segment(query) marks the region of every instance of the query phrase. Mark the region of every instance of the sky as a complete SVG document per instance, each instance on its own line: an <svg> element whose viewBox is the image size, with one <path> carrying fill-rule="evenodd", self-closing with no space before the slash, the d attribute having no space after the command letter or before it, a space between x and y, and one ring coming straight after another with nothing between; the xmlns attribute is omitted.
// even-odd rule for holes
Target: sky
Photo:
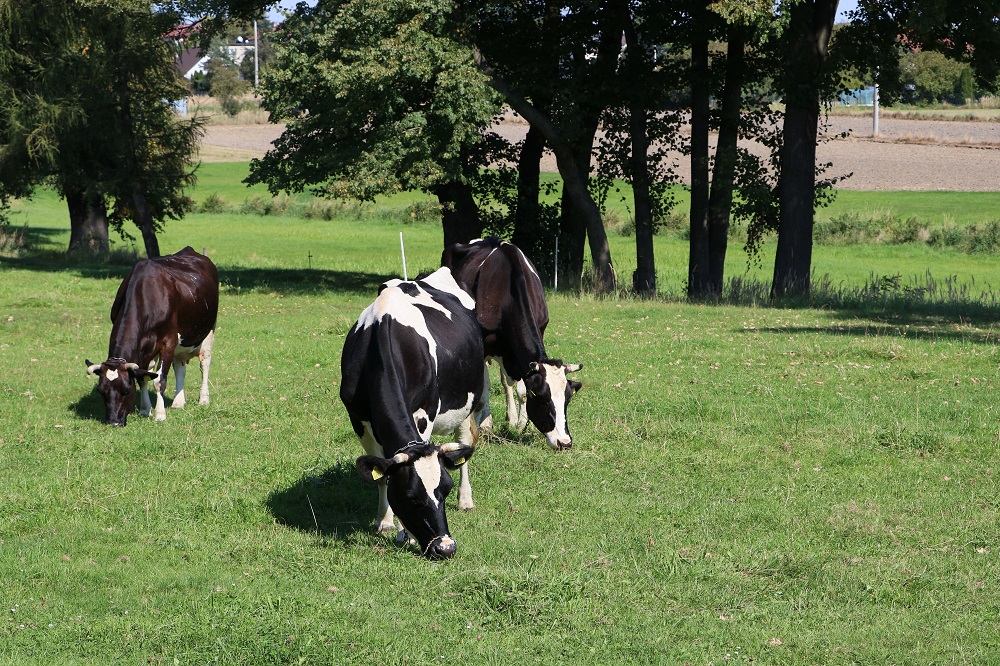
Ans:
<svg viewBox="0 0 1000 666"><path fill-rule="evenodd" d="M280 0L275 7L268 11L268 18L273 22L280 22L283 18L277 9L292 10L299 0ZM839 0L837 21L847 21L846 13L857 8L857 0ZM308 4L315 5L315 0L306 0Z"/></svg>

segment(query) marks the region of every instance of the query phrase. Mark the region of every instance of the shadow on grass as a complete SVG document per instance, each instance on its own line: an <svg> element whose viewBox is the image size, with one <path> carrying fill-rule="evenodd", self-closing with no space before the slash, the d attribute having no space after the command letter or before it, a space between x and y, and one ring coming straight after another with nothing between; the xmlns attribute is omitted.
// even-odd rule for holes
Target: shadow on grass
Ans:
<svg viewBox="0 0 1000 666"><path fill-rule="evenodd" d="M105 407L103 399L96 387L96 379L88 376L84 378L93 383L93 385L90 392L84 395L78 400L69 404L66 410L76 415L80 420L91 420L102 421L105 416Z"/></svg>
<svg viewBox="0 0 1000 666"><path fill-rule="evenodd" d="M355 533L371 534L373 521L378 502L378 494L375 485L365 482L356 471L354 461L338 463L317 475L305 475L288 488L274 491L264 502L270 513L282 524L295 529L345 541Z"/></svg>
<svg viewBox="0 0 1000 666"><path fill-rule="evenodd" d="M925 316L895 317L889 322L846 322L833 324L826 326L772 326L753 329L761 333L784 335L819 334L843 337L872 338L895 338L909 340L925 340L995 345L1000 341L1000 330L994 329L993 325L1000 316L1000 312L991 317L985 317L980 321L967 317L956 316L955 320L946 317L934 318ZM733 333L746 333L748 329L742 328L733 329ZM850 312L852 317L864 317L860 312ZM977 328L977 325L989 325L986 329Z"/></svg>
<svg viewBox="0 0 1000 666"><path fill-rule="evenodd" d="M289 295L308 294L326 292L352 293L362 295L374 295L381 284L387 280L397 276L354 271L341 271L314 269L258 268L235 267L220 265L219 269L222 294L232 295L257 292L276 292ZM97 263L72 260L61 254L54 253L49 256L41 254L14 258L0 258L0 265L10 268L43 272L59 272L72 271L87 279L123 279L135 262Z"/></svg>

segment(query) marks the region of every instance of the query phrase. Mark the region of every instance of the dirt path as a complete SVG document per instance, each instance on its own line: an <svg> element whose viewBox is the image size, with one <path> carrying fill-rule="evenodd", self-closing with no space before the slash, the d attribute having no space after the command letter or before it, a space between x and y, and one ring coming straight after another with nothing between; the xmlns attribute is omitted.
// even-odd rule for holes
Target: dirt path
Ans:
<svg viewBox="0 0 1000 666"><path fill-rule="evenodd" d="M849 138L839 138L822 143L818 150L818 161L834 163L827 175L853 174L839 187L858 190L913 190L1000 191L1000 123L908 120L880 120L880 137L872 138L872 119L861 117L831 117L829 135L834 136L847 131ZM259 125L241 126L209 125L202 146L201 156L204 161L243 161L262 155L283 130L281 125ZM495 129L510 140L518 140L524 136L528 126L520 123L503 123ZM686 183L690 174L683 156L674 155L678 172ZM543 159L543 171L556 171L554 156L550 154Z"/></svg>

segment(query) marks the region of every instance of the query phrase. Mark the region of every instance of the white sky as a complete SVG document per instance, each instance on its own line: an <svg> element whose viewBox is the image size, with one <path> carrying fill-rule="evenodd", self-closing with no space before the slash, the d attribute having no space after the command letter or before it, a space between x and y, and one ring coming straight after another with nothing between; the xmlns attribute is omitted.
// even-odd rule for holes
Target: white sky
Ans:
<svg viewBox="0 0 1000 666"><path fill-rule="evenodd" d="M857 0L841 0L838 4L838 8L837 21L847 21L846 13L857 8Z"/></svg>

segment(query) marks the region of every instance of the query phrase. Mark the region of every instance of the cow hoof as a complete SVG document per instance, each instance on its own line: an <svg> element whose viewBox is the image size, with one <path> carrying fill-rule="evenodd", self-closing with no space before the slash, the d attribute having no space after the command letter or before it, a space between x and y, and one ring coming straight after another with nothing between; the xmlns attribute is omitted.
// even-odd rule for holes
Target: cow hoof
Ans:
<svg viewBox="0 0 1000 666"><path fill-rule="evenodd" d="M396 533L397 529L394 523L377 523L374 525L374 529L377 534L391 534Z"/></svg>
<svg viewBox="0 0 1000 666"><path fill-rule="evenodd" d="M154 420L157 422L165 421L167 417L166 418L166 413L157 413L155 416Z"/></svg>
<svg viewBox="0 0 1000 666"><path fill-rule="evenodd" d="M202 396L199 400L199 405L203 406L206 405L210 404L210 400L208 396Z"/></svg>
<svg viewBox="0 0 1000 666"><path fill-rule="evenodd" d="M176 399L171 405L171 408L176 409L182 409L186 406L186 402L181 400L179 403Z"/></svg>
<svg viewBox="0 0 1000 666"><path fill-rule="evenodd" d="M468 512L474 510L475 506L471 499L467 501L460 500L458 506L459 510Z"/></svg>
<svg viewBox="0 0 1000 666"><path fill-rule="evenodd" d="M478 426L480 433L486 434L492 432L493 428L493 420L492 416L488 416Z"/></svg>

